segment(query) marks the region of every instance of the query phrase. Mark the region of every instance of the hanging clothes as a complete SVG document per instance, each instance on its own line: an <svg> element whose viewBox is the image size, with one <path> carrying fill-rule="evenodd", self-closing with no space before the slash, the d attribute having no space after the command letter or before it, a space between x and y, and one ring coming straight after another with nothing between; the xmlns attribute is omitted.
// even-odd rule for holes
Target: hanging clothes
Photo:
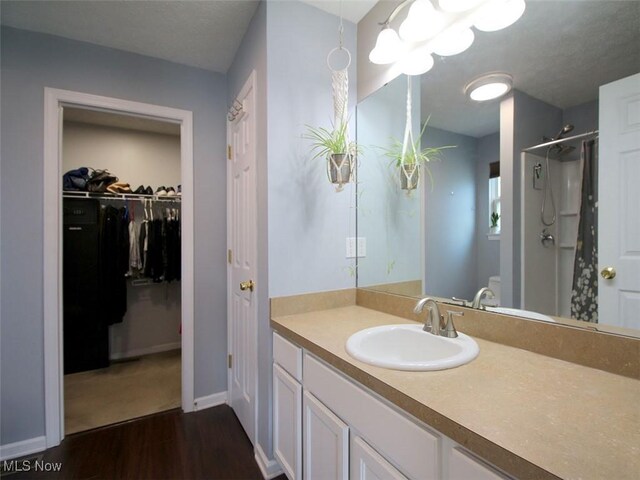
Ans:
<svg viewBox="0 0 640 480"><path fill-rule="evenodd" d="M574 265L574 270L571 303L571 317L580 320L598 323L598 274L597 270L598 258L597 235L597 188L596 184L597 160L597 150L595 146L595 139L582 142L582 156L583 169L582 188L579 224Z"/></svg>
<svg viewBox="0 0 640 480"><path fill-rule="evenodd" d="M118 209L108 204L102 211L101 228L100 262L101 266L101 287L103 294L103 302L95 307L103 310L107 324L121 323L127 310L127 289L125 276L129 269L129 244L128 211L125 207Z"/></svg>

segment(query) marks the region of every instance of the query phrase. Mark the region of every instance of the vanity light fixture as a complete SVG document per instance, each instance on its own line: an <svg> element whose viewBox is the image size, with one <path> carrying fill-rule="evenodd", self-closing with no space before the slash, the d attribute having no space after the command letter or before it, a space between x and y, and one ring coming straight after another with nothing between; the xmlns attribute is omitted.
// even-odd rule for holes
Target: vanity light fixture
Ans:
<svg viewBox="0 0 640 480"><path fill-rule="evenodd" d="M492 100L500 97L511 91L513 80L511 75L500 72L496 72L483 75L469 83L465 88L465 94L475 101L482 102Z"/></svg>
<svg viewBox="0 0 640 480"><path fill-rule="evenodd" d="M475 36L472 27L478 30L489 32L499 30L512 24L522 16L526 6L524 0L438 0L438 9L434 8L433 0L405 0L396 7L385 21L379 24L384 27L377 37L376 45L369 54L369 58L372 63L384 65L397 64L401 72L410 75L419 75L431 69L433 65L432 53L442 56L456 55L466 50L472 45ZM398 33L389 25L406 6L410 6L406 19L401 24Z"/></svg>

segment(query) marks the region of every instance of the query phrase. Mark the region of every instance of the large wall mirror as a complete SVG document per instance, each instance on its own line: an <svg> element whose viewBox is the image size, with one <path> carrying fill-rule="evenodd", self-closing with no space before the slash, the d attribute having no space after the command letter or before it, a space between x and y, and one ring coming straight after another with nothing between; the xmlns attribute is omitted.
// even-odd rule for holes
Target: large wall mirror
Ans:
<svg viewBox="0 0 640 480"><path fill-rule="evenodd" d="M398 77L359 103L357 110L357 141L366 148L358 163L358 237L362 238L358 261L357 286L410 296L430 295L454 303L459 299L472 300L480 288L489 287L496 297L482 300L488 310L640 337L640 192L640 152L632 137L640 138L640 95L625 95L624 88L640 93L640 1L528 1L524 16L510 27L490 34L477 33L474 44L463 54L437 58L433 69L419 77ZM389 153L395 141L402 140L406 122L408 78L411 82L412 131L423 147L446 147L423 170L417 190L403 190L400 173ZM476 102L465 94L465 86L482 75L501 71L513 77L513 91L494 101ZM625 100L624 120L619 113L622 96ZM625 130L631 143L622 145Z"/></svg>

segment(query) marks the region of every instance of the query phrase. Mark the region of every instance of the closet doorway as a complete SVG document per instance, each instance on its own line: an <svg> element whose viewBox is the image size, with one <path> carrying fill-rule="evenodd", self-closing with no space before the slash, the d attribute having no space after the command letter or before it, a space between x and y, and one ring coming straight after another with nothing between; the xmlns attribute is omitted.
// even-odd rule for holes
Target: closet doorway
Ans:
<svg viewBox="0 0 640 480"><path fill-rule="evenodd" d="M185 411L193 410L193 175L191 112L65 91L45 89L45 380L47 448L58 444L66 435L178 407Z"/></svg>

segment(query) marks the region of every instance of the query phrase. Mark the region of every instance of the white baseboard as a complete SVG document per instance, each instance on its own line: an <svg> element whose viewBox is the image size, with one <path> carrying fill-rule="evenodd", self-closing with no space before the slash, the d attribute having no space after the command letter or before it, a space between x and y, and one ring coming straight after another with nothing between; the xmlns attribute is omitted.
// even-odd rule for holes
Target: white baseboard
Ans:
<svg viewBox="0 0 640 480"><path fill-rule="evenodd" d="M0 446L0 460L7 460L39 452L46 450L46 436L41 436Z"/></svg>
<svg viewBox="0 0 640 480"><path fill-rule="evenodd" d="M271 479L283 473L283 471L278 463L273 459L269 460L265 454L261 446L257 442L255 449L255 459L260 469L264 479Z"/></svg>
<svg viewBox="0 0 640 480"><path fill-rule="evenodd" d="M194 401L194 411L197 411L227 403L227 391L223 391L210 395L202 397L196 398Z"/></svg>
<svg viewBox="0 0 640 480"><path fill-rule="evenodd" d="M130 350L123 352L116 352L110 354L110 359L115 360L146 355L179 349L181 348L181 342L174 342L172 343L162 344L144 348Z"/></svg>

